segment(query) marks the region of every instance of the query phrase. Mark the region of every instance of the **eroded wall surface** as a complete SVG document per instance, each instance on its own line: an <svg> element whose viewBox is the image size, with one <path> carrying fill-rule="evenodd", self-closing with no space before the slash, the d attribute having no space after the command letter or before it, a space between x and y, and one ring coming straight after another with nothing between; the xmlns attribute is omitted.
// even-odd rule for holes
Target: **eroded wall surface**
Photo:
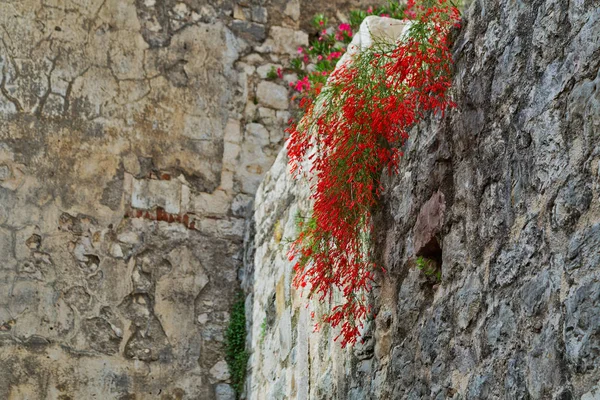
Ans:
<svg viewBox="0 0 600 400"><path fill-rule="evenodd" d="M479 0L470 5L454 47L456 63L454 98L458 106L443 118L434 118L414 128L398 175L385 179L386 192L376 221L378 257L389 273L380 275L372 298L377 317L366 325L363 344L344 351L332 341L336 333L325 329L314 334L309 312L327 304L307 304L290 286L293 265L286 259L286 238L295 237L295 212L309 209L305 182L293 182L287 172L284 152L266 178L256 199L254 239L249 241L247 263L255 278L250 282L253 323L250 398L397 399L543 399L600 398L600 327L597 322L600 308L600 59L600 9L595 1L540 0L529 2ZM414 263L418 255L437 261L441 279L424 274Z"/></svg>
<svg viewBox="0 0 600 400"><path fill-rule="evenodd" d="M307 25L317 1L151 0L1 0L0 11L0 399L230 399L234 397L223 355L223 336L238 283L244 218L258 185L282 146L284 124L288 121L288 83L294 76L272 82L266 79L271 67L283 66L300 45L308 44ZM328 1L327 7L346 9L359 1Z"/></svg>

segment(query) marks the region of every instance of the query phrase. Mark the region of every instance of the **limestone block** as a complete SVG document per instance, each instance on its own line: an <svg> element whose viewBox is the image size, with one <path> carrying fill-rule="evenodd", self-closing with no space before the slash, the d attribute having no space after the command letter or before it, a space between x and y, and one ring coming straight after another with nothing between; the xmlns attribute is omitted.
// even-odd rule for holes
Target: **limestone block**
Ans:
<svg viewBox="0 0 600 400"><path fill-rule="evenodd" d="M235 400L236 398L236 394L234 390L230 385L221 383L221 384L216 385L215 392L216 400Z"/></svg>
<svg viewBox="0 0 600 400"><path fill-rule="evenodd" d="M224 143L223 164L223 168L230 171L235 171L236 167L238 163L238 158L241 151L241 145L234 143L226 142Z"/></svg>
<svg viewBox="0 0 600 400"><path fill-rule="evenodd" d="M293 55L297 54L297 49L301 46L308 46L309 43L308 36L305 32L295 30L290 28L275 26L270 29L269 38L265 43L264 48L270 50L275 53Z"/></svg>
<svg viewBox="0 0 600 400"><path fill-rule="evenodd" d="M259 83L257 90L257 98L259 103L271 108L282 110L287 110L289 103L288 96L288 92L287 88L272 82L267 81L263 81Z"/></svg>
<svg viewBox="0 0 600 400"><path fill-rule="evenodd" d="M225 381L229 379L230 378L229 367L226 361L222 360L217 363L210 369L210 373L213 378L219 381Z"/></svg>
<svg viewBox="0 0 600 400"><path fill-rule="evenodd" d="M192 201L193 207L190 211L205 215L225 215L230 207L231 201L228 195L223 190L217 190L211 194L207 193L200 193L194 196Z"/></svg>
<svg viewBox="0 0 600 400"><path fill-rule="evenodd" d="M257 23L241 20L233 20L231 24L231 29L236 35L245 40L251 43L259 43L266 39L266 29L264 25Z"/></svg>
<svg viewBox="0 0 600 400"><path fill-rule="evenodd" d="M225 170L223 170L221 174L221 184L218 189L222 190L229 194L230 193L231 193L234 188L234 172Z"/></svg>
<svg viewBox="0 0 600 400"><path fill-rule="evenodd" d="M269 144L269 133L265 126L261 124L255 123L251 123L246 126L246 131L245 140L242 146L242 150L249 150L253 146L258 146L263 147Z"/></svg>
<svg viewBox="0 0 600 400"><path fill-rule="evenodd" d="M225 128L224 137L224 141L231 143L240 143L242 140L241 128L240 121L232 118L228 120Z"/></svg>
<svg viewBox="0 0 600 400"><path fill-rule="evenodd" d="M255 6L251 8L251 13L252 19L253 21L258 23L265 24L268 22L268 12L267 8L259 6Z"/></svg>
<svg viewBox="0 0 600 400"><path fill-rule="evenodd" d="M361 50L369 47L373 44L374 39L389 42L394 42L402 37L408 30L410 26L410 22L406 20L398 20L390 18L374 16L369 16L363 20L358 32L354 36L352 41L348 46L347 51L340 59L337 64L339 66L351 60L352 56Z"/></svg>
<svg viewBox="0 0 600 400"><path fill-rule="evenodd" d="M271 144L280 144L283 139L285 133L284 129L276 127L277 128L274 128L269 131L270 141Z"/></svg>
<svg viewBox="0 0 600 400"><path fill-rule="evenodd" d="M196 228L206 234L214 235L214 236L222 238L228 238L236 240L240 240L243 238L244 228L244 220L240 218L230 218L226 219L204 219L200 221L200 225ZM235 281L237 273L232 273L230 277L232 282Z"/></svg>
<svg viewBox="0 0 600 400"><path fill-rule="evenodd" d="M261 107L258 109L259 119L260 117L260 122L267 126L272 126L275 122L276 114L275 110L269 108Z"/></svg>
<svg viewBox="0 0 600 400"><path fill-rule="evenodd" d="M276 119L277 123L281 126L287 126L288 123L291 117L291 115L289 111L277 111L276 114Z"/></svg>
<svg viewBox="0 0 600 400"><path fill-rule="evenodd" d="M292 20L297 21L299 20L300 16L300 1L298 0L291 0L287 2L285 10L284 9L285 14L292 18Z"/></svg>
<svg viewBox="0 0 600 400"><path fill-rule="evenodd" d="M176 214L180 213L181 195L181 183L174 180L157 180L149 179L139 180L135 179L133 183L133 191L131 199L131 205L136 208L141 209L151 209L157 206L162 207L167 213Z"/></svg>

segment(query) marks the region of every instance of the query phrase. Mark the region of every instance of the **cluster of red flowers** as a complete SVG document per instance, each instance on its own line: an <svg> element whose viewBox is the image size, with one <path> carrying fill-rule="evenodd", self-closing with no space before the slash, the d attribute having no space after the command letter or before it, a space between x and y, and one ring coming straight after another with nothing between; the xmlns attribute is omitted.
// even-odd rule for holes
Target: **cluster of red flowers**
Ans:
<svg viewBox="0 0 600 400"><path fill-rule="evenodd" d="M372 231L372 210L382 191L380 178L383 171L390 173L397 171L401 154L401 147L408 137L409 130L429 112L443 112L453 105L447 93L451 83L452 60L448 39L452 27L460 23L459 11L444 0L409 0L406 14L413 17L407 36L397 43L376 43L371 47L356 54L350 62L335 70L317 99L303 98L304 117L289 128L288 152L293 172L299 173L302 163L310 159L311 186L314 203L311 216L300 222L300 234L290 247L289 258L296 261L294 283L296 287L310 286L310 296L317 295L320 300L330 299L331 311L322 316L322 322L341 327L341 346L355 343L362 325L370 310L365 297L370 289L376 267L369 242ZM335 292L341 293L343 300L335 303Z"/></svg>

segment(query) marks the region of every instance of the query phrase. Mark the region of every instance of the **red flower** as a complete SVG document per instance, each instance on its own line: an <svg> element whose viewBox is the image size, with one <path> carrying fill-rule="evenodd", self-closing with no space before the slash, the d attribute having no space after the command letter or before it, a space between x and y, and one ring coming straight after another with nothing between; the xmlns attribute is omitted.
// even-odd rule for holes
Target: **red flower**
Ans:
<svg viewBox="0 0 600 400"><path fill-rule="evenodd" d="M287 147L292 171L297 174L309 153L312 166L308 172L315 177L311 197L313 203L311 219L300 224L301 232L290 248L288 257L296 261L294 283L297 288L310 287L310 297L317 295L319 300L332 299L336 290L345 298L342 304L334 304L329 312L322 316L321 322L340 327L341 346L355 343L365 318L370 311L365 294L371 290L375 269L383 269L376 264L373 252L369 245L369 238L372 233L372 207L377 203L382 192L380 177L383 171L397 172L402 154L400 150L412 126L422 120L427 112L443 112L454 105L447 94L451 81L452 58L447 39L450 30L459 20L458 11L443 0L433 0L436 6L427 8L413 0L408 0L409 12L414 12L415 24L422 24L417 31L427 34L408 38L397 46L375 51L369 49L357 54L350 65L344 65L331 74L328 87L312 86L307 76L292 85L303 94L299 105L305 114L298 124L292 124L287 130L290 136ZM343 33L352 33L348 24L341 24L338 29ZM317 108L307 93L319 97ZM330 53L327 60L339 58L341 54Z"/></svg>

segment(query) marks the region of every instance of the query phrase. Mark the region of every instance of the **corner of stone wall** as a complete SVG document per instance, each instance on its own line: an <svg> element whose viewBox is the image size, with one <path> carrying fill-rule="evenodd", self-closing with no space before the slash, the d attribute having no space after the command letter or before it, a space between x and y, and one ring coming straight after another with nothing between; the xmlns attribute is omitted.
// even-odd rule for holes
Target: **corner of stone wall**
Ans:
<svg viewBox="0 0 600 400"><path fill-rule="evenodd" d="M294 233L293 213L310 208L301 200L303 191L285 174L285 161L278 159L259 189L255 204L255 230L253 322L249 346L253 354L249 398L482 398L596 398L599 392L598 327L590 322L598 313L598 247L600 243L600 150L597 139L599 78L600 12L591 2L568 3L550 0L518 5L507 0L499 2L474 1L466 12L466 23L456 39L455 108L443 117L435 116L413 129L398 176L384 178L386 188L378 221L377 248L388 273L379 277L372 298L377 316L365 331L366 345L341 351L329 331L312 332L309 311L325 305L307 304L289 286L291 266L278 239ZM433 279L416 265L419 256L432 260L441 274ZM293 194L294 201L286 206L287 194Z"/></svg>

